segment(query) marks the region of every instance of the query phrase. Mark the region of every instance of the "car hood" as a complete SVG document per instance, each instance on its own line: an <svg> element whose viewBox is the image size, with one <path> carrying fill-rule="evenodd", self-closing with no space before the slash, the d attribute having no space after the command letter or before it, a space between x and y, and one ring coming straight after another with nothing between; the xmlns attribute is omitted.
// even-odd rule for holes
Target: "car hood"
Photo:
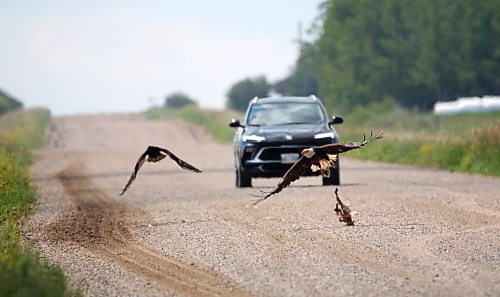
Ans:
<svg viewBox="0 0 500 297"><path fill-rule="evenodd" d="M256 135L265 137L266 141L306 140L313 139L314 135L319 133L328 132L332 131L323 125L317 124L288 124L286 125L271 125L251 126L247 126L246 130L243 134L250 135Z"/></svg>

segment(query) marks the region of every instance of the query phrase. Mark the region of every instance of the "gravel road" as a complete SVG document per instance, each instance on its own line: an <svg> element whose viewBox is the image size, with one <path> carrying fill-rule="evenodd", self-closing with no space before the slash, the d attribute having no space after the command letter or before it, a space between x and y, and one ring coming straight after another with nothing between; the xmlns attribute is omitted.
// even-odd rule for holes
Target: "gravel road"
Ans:
<svg viewBox="0 0 500 297"><path fill-rule="evenodd" d="M334 187L323 187L319 177L304 178L255 207L250 205L259 189L270 190L280 179L255 179L253 189L237 189L234 185L232 146L216 143L200 129L180 121L148 121L135 114L72 116L55 118L50 129L48 147L37 152L38 158L30 173L39 193L36 209L24 226L23 238L47 260L62 267L72 288L87 296L500 296L500 179L348 159L348 152L343 156L339 194L356 212L354 226L347 226L336 219ZM123 196L118 195L130 175L136 160L149 144L169 148L180 157L204 171L200 174L183 170L168 159L156 164L146 163L133 184Z"/></svg>

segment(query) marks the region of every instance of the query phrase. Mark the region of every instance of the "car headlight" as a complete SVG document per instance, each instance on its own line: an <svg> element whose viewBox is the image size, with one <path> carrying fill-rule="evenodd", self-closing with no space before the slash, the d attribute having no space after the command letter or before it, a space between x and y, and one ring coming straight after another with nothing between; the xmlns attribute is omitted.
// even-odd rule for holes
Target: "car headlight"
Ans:
<svg viewBox="0 0 500 297"><path fill-rule="evenodd" d="M256 135L243 135L242 138L242 140L246 142L246 141L261 142L265 140L265 137Z"/></svg>
<svg viewBox="0 0 500 297"><path fill-rule="evenodd" d="M324 133L315 134L314 136L314 139L331 138L335 138L333 137L335 136L333 132L326 132Z"/></svg>

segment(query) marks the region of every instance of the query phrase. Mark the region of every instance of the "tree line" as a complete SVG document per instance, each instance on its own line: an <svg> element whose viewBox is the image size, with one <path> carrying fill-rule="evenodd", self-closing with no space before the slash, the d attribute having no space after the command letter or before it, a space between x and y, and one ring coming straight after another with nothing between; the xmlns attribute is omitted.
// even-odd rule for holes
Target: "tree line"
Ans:
<svg viewBox="0 0 500 297"><path fill-rule="evenodd" d="M230 88L226 105L239 110L244 110L249 100L259 94L251 87L258 86L258 92L273 90L284 95L303 95L318 94L327 106L341 112L348 112L357 107L376 102L393 101L404 107L430 110L436 101L450 100L466 96L496 95L500 93L500 1L496 0L336 0L322 2L318 12L320 21L315 31L315 40L301 44L300 54L290 74L281 80L269 84L264 77L248 78L237 83ZM249 91L243 99L241 95L245 90Z"/></svg>

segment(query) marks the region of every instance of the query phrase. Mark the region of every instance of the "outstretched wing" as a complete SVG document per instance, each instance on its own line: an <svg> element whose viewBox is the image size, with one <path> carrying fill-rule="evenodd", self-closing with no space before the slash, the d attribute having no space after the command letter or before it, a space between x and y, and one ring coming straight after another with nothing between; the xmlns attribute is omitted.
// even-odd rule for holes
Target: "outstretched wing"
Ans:
<svg viewBox="0 0 500 297"><path fill-rule="evenodd" d="M120 194L122 196L135 179L137 175L139 169L141 168L145 161L148 154L148 150L146 150L139 158L135 165L134 170L129 179L127 183Z"/></svg>
<svg viewBox="0 0 500 297"><path fill-rule="evenodd" d="M188 170L194 171L198 173L202 171L198 169L192 165L179 158L175 155L166 149L160 148L159 148L161 152L165 153L167 155L173 160L182 168Z"/></svg>
<svg viewBox="0 0 500 297"><path fill-rule="evenodd" d="M202 171L182 160L166 149L154 146L148 146L147 150L140 156L134 168L134 170L129 180L120 194L122 196L135 179L139 170L146 160L146 158L148 162L156 162L160 161L165 158L165 155L169 156L173 160L183 169L191 170L196 172L200 172Z"/></svg>
<svg viewBox="0 0 500 297"><path fill-rule="evenodd" d="M297 180L304 174L307 169L311 164L310 159L303 156L285 173L282 179L277 185L274 190L261 197L252 204L255 205L260 202L281 191L286 187L292 183L292 182Z"/></svg>
<svg viewBox="0 0 500 297"><path fill-rule="evenodd" d="M323 145L323 146L314 147L315 152L318 153L332 154L332 155L341 153L360 148L369 142L379 139L383 138L383 134L380 132L375 135L374 136L372 131L370 135L370 136L367 140L365 135L363 141L358 142L344 143L339 143Z"/></svg>

